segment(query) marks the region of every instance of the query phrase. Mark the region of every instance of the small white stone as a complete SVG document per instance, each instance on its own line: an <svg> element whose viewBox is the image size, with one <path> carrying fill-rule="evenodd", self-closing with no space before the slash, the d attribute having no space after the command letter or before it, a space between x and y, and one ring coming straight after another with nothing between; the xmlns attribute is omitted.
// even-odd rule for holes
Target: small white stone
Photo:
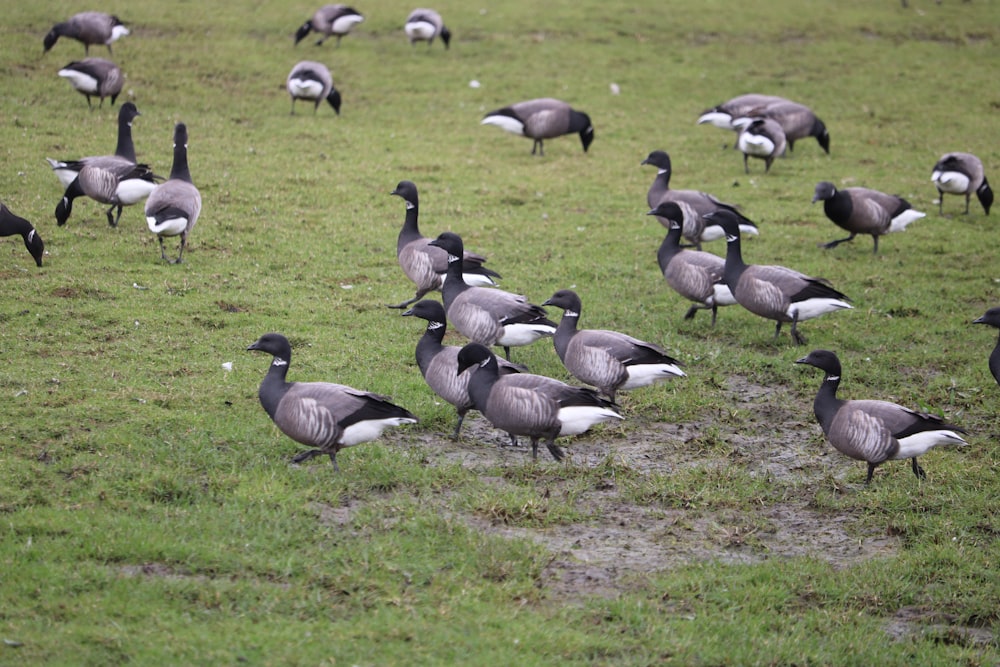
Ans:
<svg viewBox="0 0 1000 667"><path fill-rule="evenodd" d="M354 286L350 284L349 284L343 284L339 286L342 288L340 289L349 290L354 288Z"/></svg>
<svg viewBox="0 0 1000 667"><path fill-rule="evenodd" d="M481 83L477 80L474 79L469 82L469 87L475 89L477 89L481 87Z"/></svg>
<svg viewBox="0 0 1000 667"><path fill-rule="evenodd" d="M620 86L616 83L612 82L610 85L610 90L612 95L620 95L621 89L620 91Z"/></svg>
<svg viewBox="0 0 1000 667"><path fill-rule="evenodd" d="M233 363L231 362L226 362L222 363L222 369L227 372L231 372L233 368Z"/></svg>

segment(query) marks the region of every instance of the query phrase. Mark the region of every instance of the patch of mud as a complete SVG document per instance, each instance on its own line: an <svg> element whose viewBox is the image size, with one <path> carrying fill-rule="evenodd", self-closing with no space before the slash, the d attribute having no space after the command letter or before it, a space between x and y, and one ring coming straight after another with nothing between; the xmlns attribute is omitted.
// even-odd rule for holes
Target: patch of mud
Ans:
<svg viewBox="0 0 1000 667"><path fill-rule="evenodd" d="M993 632L988 628L957 625L954 618L944 614L937 614L918 607L904 607L896 612L886 623L885 630L890 637L898 641L908 640L914 637L929 637L940 643L959 645L968 648L998 648L998 641Z"/></svg>

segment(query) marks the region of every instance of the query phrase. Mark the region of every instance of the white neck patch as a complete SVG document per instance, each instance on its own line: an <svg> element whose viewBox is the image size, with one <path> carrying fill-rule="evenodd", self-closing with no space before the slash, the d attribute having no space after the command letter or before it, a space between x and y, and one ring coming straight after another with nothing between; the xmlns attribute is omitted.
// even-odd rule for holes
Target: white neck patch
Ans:
<svg viewBox="0 0 1000 667"><path fill-rule="evenodd" d="M405 206L407 210L410 210L415 208L415 206L412 202L403 200L405 201Z"/></svg>
<svg viewBox="0 0 1000 667"><path fill-rule="evenodd" d="M458 261L460 261L461 258L457 256L453 255L449 253L448 256L448 263L452 263Z"/></svg>
<svg viewBox="0 0 1000 667"><path fill-rule="evenodd" d="M662 175L666 173L668 173L669 170L663 169L658 169L658 175Z"/></svg>
<svg viewBox="0 0 1000 667"><path fill-rule="evenodd" d="M442 322L429 321L427 327L428 330L434 330L439 329L445 326Z"/></svg>
<svg viewBox="0 0 1000 667"><path fill-rule="evenodd" d="M569 310L565 310L564 312L564 316L569 317L579 317L579 313L575 311Z"/></svg>
<svg viewBox="0 0 1000 667"><path fill-rule="evenodd" d="M34 237L36 233L36 229L32 229L27 236L27 239L30 243Z"/></svg>
<svg viewBox="0 0 1000 667"><path fill-rule="evenodd" d="M272 366L277 366L279 367L288 365L288 361L275 357L272 362Z"/></svg>
<svg viewBox="0 0 1000 667"><path fill-rule="evenodd" d="M727 243L736 241L740 238L736 235L728 234L726 236Z"/></svg>
<svg viewBox="0 0 1000 667"><path fill-rule="evenodd" d="M487 358L486 358L480 362L479 367L483 368L488 364L490 360L488 356Z"/></svg>
<svg viewBox="0 0 1000 667"><path fill-rule="evenodd" d="M838 375L831 375L826 378L827 381L838 381L840 380L840 376Z"/></svg>

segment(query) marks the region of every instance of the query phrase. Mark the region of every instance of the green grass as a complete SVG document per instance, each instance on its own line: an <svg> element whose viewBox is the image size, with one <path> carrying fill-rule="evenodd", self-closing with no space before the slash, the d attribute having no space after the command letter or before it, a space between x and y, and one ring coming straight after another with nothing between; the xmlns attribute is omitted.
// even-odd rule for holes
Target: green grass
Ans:
<svg viewBox="0 0 1000 667"><path fill-rule="evenodd" d="M767 3L701 2L436 4L454 34L452 49L409 47L400 29L408 4L355 5L367 18L339 47L292 46L291 34L316 7L283 3L108 3L134 31L113 47L141 116L133 126L139 158L168 173L174 123L188 123L190 165L205 205L182 266L164 266L138 206L126 210L118 229L107 228L102 207L81 199L65 228L52 215L61 192L44 161L113 151L118 107L93 110L54 72L83 53L71 39L41 57L43 34L79 8L45 0L7 8L0 62L0 199L36 224L49 253L39 271L17 238L0 238L0 400L0 664L247 664L982 665L998 663L998 390L985 364L997 332L968 324L1000 300L996 220L950 196L940 217L929 170L944 151L974 151L996 182L1000 5L992 2L858 0ZM404 206L388 193L404 178L420 187L422 233L457 232L504 275L503 286L539 302L566 286L582 294L584 327L619 329L662 344L683 362L690 377L623 396L626 421L567 442L568 463L496 446L506 439L470 416L461 443L449 440L455 414L426 388L412 357L423 324L384 308L413 294L393 255ZM665 231L644 212L653 170L638 163L658 147L674 158L673 187L702 189L740 205L762 232L743 246L748 262L782 264L829 279L852 298L856 309L803 323L806 348L771 338L773 325L735 307L684 322L687 304L664 285L654 258ZM340 475L325 461L288 466L298 447L274 428L255 397L269 360L243 350L265 331L282 331L295 347L290 379L337 381L390 395L421 418L421 423L340 454ZM941 413L969 431L970 447L926 455L927 481L916 481L905 462L890 462L864 490L864 466L831 452L811 414L820 372L792 363L814 346L836 350L844 363L843 396L892 400ZM747 177L726 133L694 124L700 110L749 90L783 95L811 105L831 129L832 155L804 140L766 176L758 161ZM820 179L901 194L929 216L881 242L877 257L866 238L823 252L816 246L841 234L809 200ZM477 123L487 110L540 95L561 97L592 117L597 137L586 155L574 136L548 142L543 160L530 155L530 143ZM294 118L282 83L294 63L304 58L326 61L344 98L341 117L300 104ZM513 352L535 372L567 378L549 343Z"/></svg>

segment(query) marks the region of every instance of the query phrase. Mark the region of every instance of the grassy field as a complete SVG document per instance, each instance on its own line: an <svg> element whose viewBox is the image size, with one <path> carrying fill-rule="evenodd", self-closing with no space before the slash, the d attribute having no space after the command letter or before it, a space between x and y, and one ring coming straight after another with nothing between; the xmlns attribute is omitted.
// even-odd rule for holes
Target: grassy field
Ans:
<svg viewBox="0 0 1000 667"><path fill-rule="evenodd" d="M174 123L188 124L190 167L205 204L182 265L166 265L137 205L109 229L102 206L81 198L64 228L52 216L62 190L43 160L111 153L118 106L92 110L55 71L84 54L81 44L65 38L43 57L42 36L81 7L46 0L7 7L0 61L0 200L35 224L49 252L38 270L17 237L0 239L0 399L0 665L226 664L991 665L999 663L1000 391L985 365L997 332L969 323L1000 300L997 218L950 196L940 216L929 172L941 153L975 152L1000 182L999 2L873 0L638 2L615 8L594 0L435 4L453 33L452 48L409 46L400 27L411 6L394 0L355 7L367 17L340 45L293 44L291 35L316 6L273 2L102 3L133 29L113 50L141 116L132 127L139 159L168 174ZM498 448L505 438L471 415L461 443L448 440L455 412L427 389L412 357L423 323L383 307L413 295L393 253L405 208L390 192L404 178L420 187L422 233L457 232L504 276L503 287L539 302L569 286L583 297L583 327L618 329L662 344L684 363L689 377L622 396L625 421L567 442L568 462L531 461L528 448ZM655 148L671 152L675 187L702 189L741 206L762 232L743 246L748 263L780 264L826 278L852 298L855 309L803 323L806 347L772 337L773 325L737 307L683 321L688 304L665 286L655 261L664 229L644 213L654 170L639 164ZM325 461L288 465L299 447L274 428L255 396L270 360L243 350L268 330L286 333L295 348L289 379L336 381L390 395L422 420L379 441L341 452L339 475ZM970 447L933 451L921 459L929 478L917 481L905 462L888 462L865 489L864 466L831 451L811 413L820 371L792 363L813 348L833 349L842 357L846 398L881 398L937 412L968 430ZM745 175L731 135L694 122L703 109L752 90L810 104L831 130L831 155L807 139L765 176L760 161ZM818 180L900 193L928 215L872 252L868 237L826 252L816 245L843 235L809 199ZM541 95L560 97L592 116L597 137L586 155L575 136L546 142L545 158L530 156L531 143L477 123L486 111ZM306 58L327 62L343 97L342 115L300 104L294 117L283 84L292 64ZM552 346L545 341L513 352L535 372L567 379Z"/></svg>

